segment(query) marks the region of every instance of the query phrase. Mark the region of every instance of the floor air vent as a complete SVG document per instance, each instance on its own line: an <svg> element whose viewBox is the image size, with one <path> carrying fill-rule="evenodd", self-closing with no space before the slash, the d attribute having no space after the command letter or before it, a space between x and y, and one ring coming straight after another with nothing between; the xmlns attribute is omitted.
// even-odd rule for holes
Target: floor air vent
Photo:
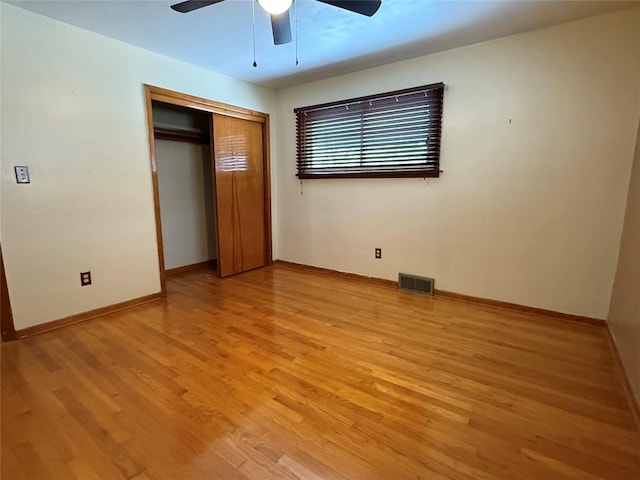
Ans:
<svg viewBox="0 0 640 480"><path fill-rule="evenodd" d="M403 273L399 273L398 288L401 290L409 291L426 295L433 295L434 289L434 278L422 277Z"/></svg>

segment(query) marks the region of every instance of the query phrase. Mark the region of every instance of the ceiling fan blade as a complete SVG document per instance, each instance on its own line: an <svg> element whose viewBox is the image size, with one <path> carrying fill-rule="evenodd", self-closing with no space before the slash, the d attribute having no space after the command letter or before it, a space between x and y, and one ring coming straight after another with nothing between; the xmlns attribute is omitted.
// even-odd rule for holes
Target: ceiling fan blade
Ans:
<svg viewBox="0 0 640 480"><path fill-rule="evenodd" d="M347 10L370 17L374 15L381 6L381 0L317 0L323 3Z"/></svg>
<svg viewBox="0 0 640 480"><path fill-rule="evenodd" d="M288 43L292 41L291 31L289 11L288 10L283 13L278 15L272 14L270 15L271 19L272 28L274 43L276 45L280 45Z"/></svg>
<svg viewBox="0 0 640 480"><path fill-rule="evenodd" d="M186 13L220 2L224 0L188 0L170 6L172 10L182 13Z"/></svg>

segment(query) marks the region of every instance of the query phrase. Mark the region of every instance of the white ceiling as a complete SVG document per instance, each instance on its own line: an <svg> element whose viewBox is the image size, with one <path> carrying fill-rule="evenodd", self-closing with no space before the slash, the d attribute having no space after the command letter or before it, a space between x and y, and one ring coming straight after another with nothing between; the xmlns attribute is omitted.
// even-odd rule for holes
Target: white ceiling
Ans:
<svg viewBox="0 0 640 480"><path fill-rule="evenodd" d="M297 0L297 46L299 65L295 65L296 43L273 46L269 16L255 3L257 68L253 68L252 25L252 0L228 0L183 15L168 8L177 1L154 0L142 1L118 0L57 0L41 1L7 0L7 3L171 57L240 79L272 88L280 88L465 45L639 5L639 1L471 1L383 0L380 10L370 18L312 0ZM291 15L293 35L295 39L295 10L292 6Z"/></svg>

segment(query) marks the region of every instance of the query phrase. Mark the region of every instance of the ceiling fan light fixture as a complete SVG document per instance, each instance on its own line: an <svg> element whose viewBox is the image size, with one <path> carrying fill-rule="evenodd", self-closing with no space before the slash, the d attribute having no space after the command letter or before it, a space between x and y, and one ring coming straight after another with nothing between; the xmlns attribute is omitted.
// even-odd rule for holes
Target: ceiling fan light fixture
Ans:
<svg viewBox="0 0 640 480"><path fill-rule="evenodd" d="M259 4L264 10L270 14L278 15L283 13L291 7L293 0L257 0Z"/></svg>

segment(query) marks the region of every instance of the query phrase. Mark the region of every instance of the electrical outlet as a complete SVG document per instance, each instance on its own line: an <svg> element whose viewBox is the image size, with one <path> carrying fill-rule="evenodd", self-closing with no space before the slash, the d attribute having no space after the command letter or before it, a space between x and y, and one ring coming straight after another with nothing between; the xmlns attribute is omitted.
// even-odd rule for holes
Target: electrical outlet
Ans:
<svg viewBox="0 0 640 480"><path fill-rule="evenodd" d="M382 249L380 248L375 248L375 258L377 259L381 259L382 255Z"/></svg>
<svg viewBox="0 0 640 480"><path fill-rule="evenodd" d="M92 284L91 277L91 273L92 272L88 271L86 272L82 272L80 273L81 281L81 286L85 286L90 285Z"/></svg>
<svg viewBox="0 0 640 480"><path fill-rule="evenodd" d="M30 183L28 168L27 166L14 166L14 169L16 178L16 182L19 184L26 184Z"/></svg>

